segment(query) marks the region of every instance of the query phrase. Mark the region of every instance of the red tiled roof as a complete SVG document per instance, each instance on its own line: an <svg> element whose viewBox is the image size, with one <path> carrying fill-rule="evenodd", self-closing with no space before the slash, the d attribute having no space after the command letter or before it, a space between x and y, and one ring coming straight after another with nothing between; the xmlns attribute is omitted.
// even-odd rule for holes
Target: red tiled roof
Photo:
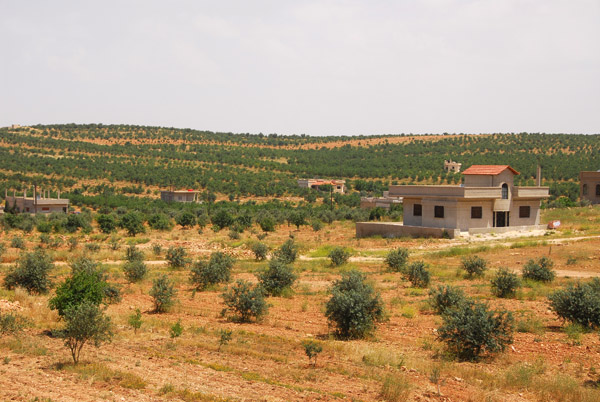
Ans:
<svg viewBox="0 0 600 402"><path fill-rule="evenodd" d="M472 165L463 172L464 175L497 175L503 172L504 170L509 169L513 174L517 175L520 173L508 165Z"/></svg>

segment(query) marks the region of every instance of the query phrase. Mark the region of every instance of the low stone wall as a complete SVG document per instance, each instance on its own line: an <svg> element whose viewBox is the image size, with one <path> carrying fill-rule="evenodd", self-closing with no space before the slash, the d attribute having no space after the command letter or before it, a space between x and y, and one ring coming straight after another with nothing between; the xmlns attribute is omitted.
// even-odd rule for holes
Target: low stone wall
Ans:
<svg viewBox="0 0 600 402"><path fill-rule="evenodd" d="M534 230L542 230L547 229L547 225L529 225L527 226L516 226L500 227L478 228L472 228L468 231L470 235L481 234L497 233L516 232L526 232Z"/></svg>
<svg viewBox="0 0 600 402"><path fill-rule="evenodd" d="M356 237L360 238L376 236L381 236L385 238L406 237L431 237L442 238L445 230L449 238L454 238L460 236L460 230L456 229L449 229L428 227L410 226L406 226L401 223L364 222L356 222Z"/></svg>

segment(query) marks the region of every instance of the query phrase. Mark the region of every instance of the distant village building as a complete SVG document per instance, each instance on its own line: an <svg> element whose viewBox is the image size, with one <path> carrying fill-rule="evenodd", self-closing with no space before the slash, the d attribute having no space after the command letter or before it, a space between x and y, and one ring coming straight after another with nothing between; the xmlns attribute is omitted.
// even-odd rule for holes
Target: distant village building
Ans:
<svg viewBox="0 0 600 402"><path fill-rule="evenodd" d="M161 200L167 202L196 203L200 201L199 196L200 192L192 189L186 190L169 190L161 191Z"/></svg>
<svg viewBox="0 0 600 402"><path fill-rule="evenodd" d="M473 165L463 172L465 185L447 185L433 186L403 185L390 187L390 196L403 197L403 224L393 223L357 223L357 237L376 235L389 236L432 236L439 237L446 234L451 237L456 237L462 232L476 233L499 232L540 228L540 210L541 200L549 196L549 187L541 187L541 173L538 168L537 186L533 187L514 186L514 176L520 173L507 165Z"/></svg>
<svg viewBox="0 0 600 402"><path fill-rule="evenodd" d="M460 172L461 167L462 163L455 162L451 160L445 160L444 163L444 171L448 172L452 172L456 173Z"/></svg>
<svg viewBox="0 0 600 402"><path fill-rule="evenodd" d="M12 129L16 129L22 127L18 124L12 124L10 128Z"/></svg>
<svg viewBox="0 0 600 402"><path fill-rule="evenodd" d="M384 191L382 197L361 197L360 207L364 209L381 208L388 210L393 206L391 205L402 204L402 197L393 197L389 196L389 191Z"/></svg>
<svg viewBox="0 0 600 402"><path fill-rule="evenodd" d="M600 204L600 170L596 171L584 171L580 172L579 176L580 184L580 200L589 200L593 204Z"/></svg>
<svg viewBox="0 0 600 402"><path fill-rule="evenodd" d="M5 193L6 208L15 208L17 212L24 213L37 213L68 212L69 204L69 200L60 198L60 191L58 191L57 198L51 198L49 190L45 191L41 189L38 193L37 187L34 187L33 192L33 197L27 197L27 193L25 189L22 196L17 196L16 192L13 191L13 195L9 196L7 190Z"/></svg>
<svg viewBox="0 0 600 402"><path fill-rule="evenodd" d="M299 187L304 188L320 189L320 186L327 185L331 185L334 193L344 194L346 190L345 180L334 180L312 179L299 179L298 182Z"/></svg>

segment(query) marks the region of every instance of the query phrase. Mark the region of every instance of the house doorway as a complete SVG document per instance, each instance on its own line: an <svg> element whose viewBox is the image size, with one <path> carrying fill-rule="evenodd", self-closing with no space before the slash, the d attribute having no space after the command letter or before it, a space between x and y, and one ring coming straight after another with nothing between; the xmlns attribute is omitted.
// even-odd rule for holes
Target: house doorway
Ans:
<svg viewBox="0 0 600 402"><path fill-rule="evenodd" d="M509 212L503 211L499 211L494 213L494 227L508 227L509 225Z"/></svg>

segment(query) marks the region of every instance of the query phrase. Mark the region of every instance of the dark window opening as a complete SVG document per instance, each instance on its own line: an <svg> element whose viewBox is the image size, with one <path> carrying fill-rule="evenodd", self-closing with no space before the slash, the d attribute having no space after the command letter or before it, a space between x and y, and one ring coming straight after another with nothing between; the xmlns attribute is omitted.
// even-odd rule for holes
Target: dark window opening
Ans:
<svg viewBox="0 0 600 402"><path fill-rule="evenodd" d="M502 193L501 195L502 199L508 199L508 186L505 182L503 185L502 183Z"/></svg>
<svg viewBox="0 0 600 402"><path fill-rule="evenodd" d="M434 209L434 217L439 218L444 218L444 207L442 206L435 206Z"/></svg>
<svg viewBox="0 0 600 402"><path fill-rule="evenodd" d="M422 216L422 205L420 204L414 204L413 207L413 216Z"/></svg>
<svg viewBox="0 0 600 402"><path fill-rule="evenodd" d="M520 206L519 209L519 217L522 218L529 218L530 216L531 209L530 206Z"/></svg>
<svg viewBox="0 0 600 402"><path fill-rule="evenodd" d="M478 206L479 207L471 207L471 219L481 219L482 217L482 207Z"/></svg>
<svg viewBox="0 0 600 402"><path fill-rule="evenodd" d="M600 184L597 184L596 187L596 196L600 196Z"/></svg>

